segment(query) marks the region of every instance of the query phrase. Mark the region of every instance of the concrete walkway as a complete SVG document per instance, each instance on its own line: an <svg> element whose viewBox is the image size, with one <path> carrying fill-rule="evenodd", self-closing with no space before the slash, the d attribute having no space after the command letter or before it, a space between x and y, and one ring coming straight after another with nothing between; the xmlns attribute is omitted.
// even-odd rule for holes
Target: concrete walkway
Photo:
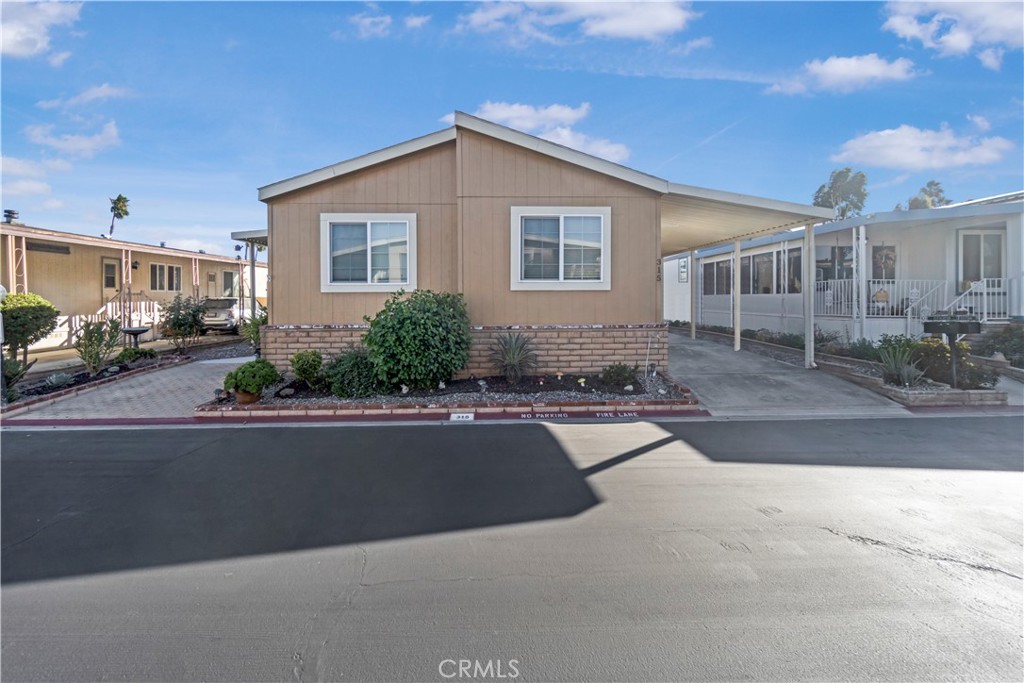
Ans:
<svg viewBox="0 0 1024 683"><path fill-rule="evenodd" d="M196 405L214 399L214 390L222 388L224 378L229 371L254 357L197 361L180 366L155 371L108 384L72 397L62 399L51 405L43 406L15 415L10 419L43 420L69 420L191 418Z"/></svg>
<svg viewBox="0 0 1024 683"><path fill-rule="evenodd" d="M881 417L911 416L903 407L873 392L821 371L805 369L799 365L779 361L748 351L734 352L730 345L670 333L669 373L692 389L705 409L717 418L772 419L778 418ZM42 405L9 418L15 420L93 420L172 419L191 418L196 405L213 399L215 390L222 387L224 377L230 370L253 357L199 361L118 381L50 405ZM1023 401L1020 383L1015 383L1010 405L1020 405Z"/></svg>
<svg viewBox="0 0 1024 683"><path fill-rule="evenodd" d="M808 370L799 365L786 363L748 351L735 352L730 345L701 339L692 340L686 335L669 333L669 373L683 384L691 388L704 408L717 417L862 417L910 415L902 406L869 390L818 370Z"/></svg>

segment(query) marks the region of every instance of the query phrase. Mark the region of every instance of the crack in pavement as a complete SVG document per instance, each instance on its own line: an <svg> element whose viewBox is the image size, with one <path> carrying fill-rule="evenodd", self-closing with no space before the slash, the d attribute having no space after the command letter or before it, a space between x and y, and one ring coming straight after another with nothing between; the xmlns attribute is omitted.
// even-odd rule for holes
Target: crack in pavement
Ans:
<svg viewBox="0 0 1024 683"><path fill-rule="evenodd" d="M889 549L913 557L918 557L935 561L953 563L976 570L997 573L1019 580L1024 580L1023 577L993 566L976 563L949 556L940 555L911 547L858 535L827 527L819 527L833 534L861 544Z"/></svg>

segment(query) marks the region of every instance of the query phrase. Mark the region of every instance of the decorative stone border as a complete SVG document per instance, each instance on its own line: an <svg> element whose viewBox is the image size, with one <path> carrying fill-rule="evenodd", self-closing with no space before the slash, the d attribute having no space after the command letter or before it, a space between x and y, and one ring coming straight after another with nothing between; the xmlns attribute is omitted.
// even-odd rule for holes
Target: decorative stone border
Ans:
<svg viewBox="0 0 1024 683"><path fill-rule="evenodd" d="M910 391L885 383L879 378L859 374L844 366L819 359L817 362L818 368L876 392L903 405L912 407L933 406L1006 406L1008 402L1008 392L995 390L968 390L950 389L934 392Z"/></svg>
<svg viewBox="0 0 1024 683"><path fill-rule="evenodd" d="M628 419L705 414L688 388L681 385L668 375L659 373L663 379L689 398L678 399L579 401L533 401L503 402L489 401L443 404L427 400L418 404L377 402L354 403L280 404L255 404L241 405L213 401L196 406L194 417L200 420L221 419L250 420L264 418L332 418L393 419L461 421L474 421L478 419L535 420L585 418L596 419Z"/></svg>
<svg viewBox="0 0 1024 683"><path fill-rule="evenodd" d="M186 364L192 362L192 358L182 357L173 357L165 359L161 359L158 363L144 367L117 373L111 376L82 385L60 390L7 405L0 409L0 415L6 418L15 416L28 411L33 408L46 407L64 399L88 392L114 382L174 366Z"/></svg>

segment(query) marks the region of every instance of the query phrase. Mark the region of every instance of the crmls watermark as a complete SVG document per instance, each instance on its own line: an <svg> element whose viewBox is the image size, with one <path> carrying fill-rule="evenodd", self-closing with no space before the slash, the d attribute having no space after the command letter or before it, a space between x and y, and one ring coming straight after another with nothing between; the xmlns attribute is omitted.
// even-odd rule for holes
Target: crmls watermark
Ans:
<svg viewBox="0 0 1024 683"><path fill-rule="evenodd" d="M515 679L521 674L518 668L519 661L515 659L505 660L488 660L484 661L464 659L446 659L440 662L438 670L441 676L446 679L490 680Z"/></svg>

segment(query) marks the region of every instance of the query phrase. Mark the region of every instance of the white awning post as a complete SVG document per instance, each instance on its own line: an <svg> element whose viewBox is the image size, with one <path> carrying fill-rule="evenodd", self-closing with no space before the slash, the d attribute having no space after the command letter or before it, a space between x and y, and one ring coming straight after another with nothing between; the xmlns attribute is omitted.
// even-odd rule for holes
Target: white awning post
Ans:
<svg viewBox="0 0 1024 683"><path fill-rule="evenodd" d="M699 271L695 252L691 250L689 253L688 272L688 277L690 300L690 339L696 339L697 310L698 294L698 273Z"/></svg>
<svg viewBox="0 0 1024 683"><path fill-rule="evenodd" d="M814 299L816 286L815 238L813 225L809 224L805 226L802 265L803 275L802 290L803 294L805 353L805 368L815 368L814 357L814 330L815 326L814 311Z"/></svg>
<svg viewBox="0 0 1024 683"><path fill-rule="evenodd" d="M733 314L734 342L734 351L739 351L741 347L741 246L740 240L735 240L733 248Z"/></svg>
<svg viewBox="0 0 1024 683"><path fill-rule="evenodd" d="M858 232L857 248L860 255L861 267L857 284L858 289L857 291L861 334L861 338L868 338L867 324L868 290L867 282L868 280L868 271L866 229L864 225L859 225Z"/></svg>

